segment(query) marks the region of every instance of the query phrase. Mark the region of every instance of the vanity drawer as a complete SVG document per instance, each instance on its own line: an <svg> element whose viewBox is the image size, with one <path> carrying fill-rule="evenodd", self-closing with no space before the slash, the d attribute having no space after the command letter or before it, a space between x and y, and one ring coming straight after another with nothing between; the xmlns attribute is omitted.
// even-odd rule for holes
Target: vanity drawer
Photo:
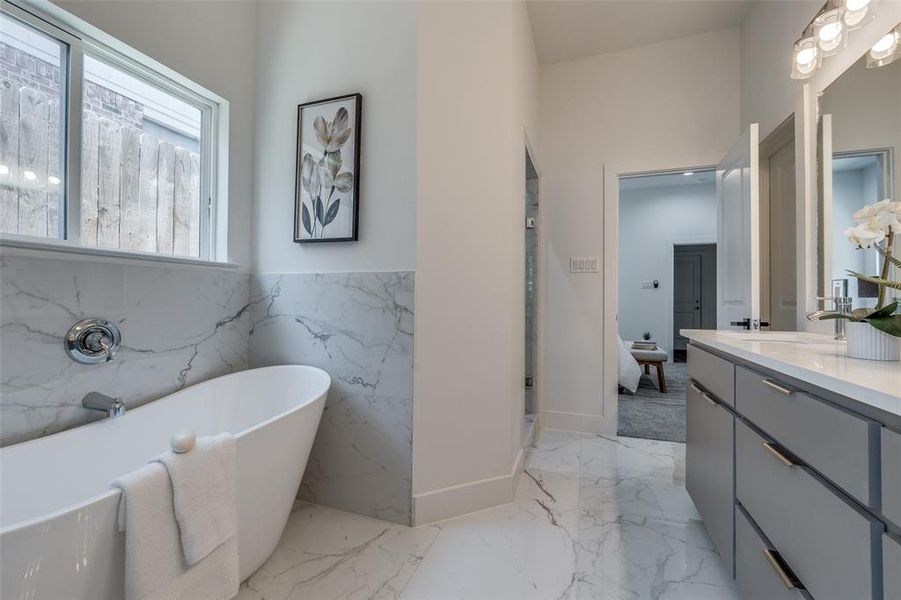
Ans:
<svg viewBox="0 0 901 600"><path fill-rule="evenodd" d="M799 587L789 588L776 568L767 557L766 551L772 551L758 533L742 510L736 509L736 583L743 600L804 600L810 597Z"/></svg>
<svg viewBox="0 0 901 600"><path fill-rule="evenodd" d="M884 428L881 432L882 480L882 513L897 525L901 526L901 434Z"/></svg>
<svg viewBox="0 0 901 600"><path fill-rule="evenodd" d="M712 400L691 383L686 391L686 488L703 520L706 529L729 572L733 573L733 539L734 485L733 439L734 416L721 404Z"/></svg>
<svg viewBox="0 0 901 600"><path fill-rule="evenodd" d="M853 508L814 477L805 467L784 462L765 445L766 441L740 420L736 418L736 482L737 498L814 598L818 600L870 599L874 597L872 543L880 534L882 525Z"/></svg>
<svg viewBox="0 0 901 600"><path fill-rule="evenodd" d="M687 350L688 370L689 376L722 401L731 406L735 406L734 395L734 365L730 362L701 349L689 343Z"/></svg>
<svg viewBox="0 0 901 600"><path fill-rule="evenodd" d="M788 449L795 455L865 505L875 506L877 501L871 492L874 472L870 460L871 439L875 442L880 425L851 414L783 384L742 367L736 367L736 410Z"/></svg>
<svg viewBox="0 0 901 600"><path fill-rule="evenodd" d="M895 537L888 534L883 534L883 562L884 584L884 596L885 600L894 600L901 599L901 539Z"/></svg>

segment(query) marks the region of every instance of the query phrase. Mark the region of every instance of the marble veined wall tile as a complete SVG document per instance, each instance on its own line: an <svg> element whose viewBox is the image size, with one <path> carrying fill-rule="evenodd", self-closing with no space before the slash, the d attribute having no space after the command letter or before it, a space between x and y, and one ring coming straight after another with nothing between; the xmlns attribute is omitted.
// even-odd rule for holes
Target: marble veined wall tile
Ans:
<svg viewBox="0 0 901 600"><path fill-rule="evenodd" d="M284 364L306 364L323 368L332 376L333 384L300 493L302 498L338 508L406 524L410 523L411 509L413 354L413 272L387 272L381 273L313 274L265 274L252 276L251 354L253 366Z"/></svg>
<svg viewBox="0 0 901 600"><path fill-rule="evenodd" d="M249 275L223 269L123 264L6 255L0 258L0 443L6 445L46 435L94 420L104 415L81 408L83 394L94 391L122 398L130 409L196 382L245 368L249 365ZM122 346L112 363L84 366L71 360L63 350L63 337L70 326L84 317L102 317L117 323L122 333Z"/></svg>

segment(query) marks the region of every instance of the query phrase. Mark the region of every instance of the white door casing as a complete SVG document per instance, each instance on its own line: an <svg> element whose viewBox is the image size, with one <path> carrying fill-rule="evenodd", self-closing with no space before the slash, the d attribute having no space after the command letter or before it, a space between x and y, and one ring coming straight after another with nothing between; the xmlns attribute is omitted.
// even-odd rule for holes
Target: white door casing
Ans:
<svg viewBox="0 0 901 600"><path fill-rule="evenodd" d="M717 264L717 329L742 329L734 324L748 319L749 329L758 329L760 320L759 184L758 172L759 144L758 124L750 125L724 157L717 167L717 234L719 254Z"/></svg>

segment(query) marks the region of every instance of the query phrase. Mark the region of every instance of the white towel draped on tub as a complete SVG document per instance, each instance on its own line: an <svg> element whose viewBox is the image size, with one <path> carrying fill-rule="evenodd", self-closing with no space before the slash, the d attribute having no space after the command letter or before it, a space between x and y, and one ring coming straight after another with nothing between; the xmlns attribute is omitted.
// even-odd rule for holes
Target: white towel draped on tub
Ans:
<svg viewBox="0 0 901 600"><path fill-rule="evenodd" d="M227 432L198 439L193 449L183 454L169 452L156 459L167 468L173 489L175 517L179 525L184 555L189 565L194 565L227 540L236 536L237 526L235 494L235 468L236 444L233 436Z"/></svg>
<svg viewBox="0 0 901 600"><path fill-rule="evenodd" d="M230 435L219 443L213 438L199 439L196 448L185 455L165 456L166 462L172 465L168 471L161 458L114 481L112 485L122 490L119 508L119 529L125 531L125 600L226 600L238 595L239 580L237 534L234 483L234 440ZM208 465L204 476L193 481L182 478L200 467L201 462ZM190 538L196 561L192 564L187 560L184 545L186 535ZM186 491L187 486L194 488L212 487L216 492ZM201 558L196 557L217 540L222 540ZM190 456L193 460L183 463L179 460ZM171 472L177 472L176 479L170 479ZM223 530L210 531L210 527L219 527ZM212 493L222 493L218 498L213 498Z"/></svg>

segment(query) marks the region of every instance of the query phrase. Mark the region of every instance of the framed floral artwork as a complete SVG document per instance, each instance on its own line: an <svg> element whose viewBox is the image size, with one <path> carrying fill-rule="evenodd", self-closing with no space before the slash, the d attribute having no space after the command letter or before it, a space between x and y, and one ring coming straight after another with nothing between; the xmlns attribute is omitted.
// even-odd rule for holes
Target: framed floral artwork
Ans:
<svg viewBox="0 0 901 600"><path fill-rule="evenodd" d="M358 237L358 217L361 138L360 133L362 95L352 94L298 105L294 241L300 243L357 241Z"/></svg>

